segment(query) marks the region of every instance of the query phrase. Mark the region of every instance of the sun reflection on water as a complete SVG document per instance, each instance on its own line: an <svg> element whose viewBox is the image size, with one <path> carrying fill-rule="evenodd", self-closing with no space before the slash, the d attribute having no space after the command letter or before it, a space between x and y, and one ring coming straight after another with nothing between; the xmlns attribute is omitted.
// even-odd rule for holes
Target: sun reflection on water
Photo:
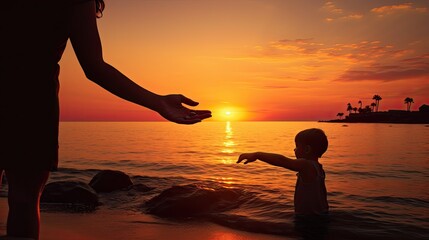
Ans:
<svg viewBox="0 0 429 240"><path fill-rule="evenodd" d="M229 188L233 188L233 186L232 185L237 183L237 181L232 177L212 177L211 180L216 181L214 182L220 183L224 186L221 187Z"/></svg>
<svg viewBox="0 0 429 240"><path fill-rule="evenodd" d="M232 155L235 153L235 145L236 145L233 139L234 134L231 126L231 122L227 120L225 130L225 135L223 143L223 147L221 150L221 154L222 152L225 156L222 157L221 162L225 164L231 164L235 163L234 158Z"/></svg>

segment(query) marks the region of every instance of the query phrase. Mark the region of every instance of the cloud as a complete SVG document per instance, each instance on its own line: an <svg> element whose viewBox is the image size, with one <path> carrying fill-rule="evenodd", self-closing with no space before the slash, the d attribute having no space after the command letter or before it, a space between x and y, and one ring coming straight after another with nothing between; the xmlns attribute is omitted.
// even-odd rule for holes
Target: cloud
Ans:
<svg viewBox="0 0 429 240"><path fill-rule="evenodd" d="M305 54L309 54L317 52L319 48L323 46L323 44L314 42L313 39L309 38L310 39L299 39L291 40L287 39L279 40L278 42L274 43L273 47L280 49L284 49L295 50L301 53Z"/></svg>
<svg viewBox="0 0 429 240"><path fill-rule="evenodd" d="M322 8L329 12L329 13L336 14L342 14L344 12L343 9L337 7L334 3L335 2L328 1L327 3L326 1Z"/></svg>
<svg viewBox="0 0 429 240"><path fill-rule="evenodd" d="M345 10L336 6L334 2L330 1L328 1L322 6L322 10L323 10L328 13L329 16L325 18L326 23L327 22L332 22L340 20L345 21L355 20L359 20L363 18L362 14L346 12Z"/></svg>
<svg viewBox="0 0 429 240"><path fill-rule="evenodd" d="M352 14L345 16L340 18L340 19L353 20L358 20L364 17L363 16L362 14Z"/></svg>
<svg viewBox="0 0 429 240"><path fill-rule="evenodd" d="M333 57L340 56L347 58L351 60L360 61L365 61L370 62L383 57L387 57L396 59L411 53L414 51L410 49L396 49L391 45L386 45L379 41L362 41L357 43L341 44L335 44L329 48L321 49L321 51L326 52L326 54Z"/></svg>
<svg viewBox="0 0 429 240"><path fill-rule="evenodd" d="M399 68L398 70L386 71L379 71L357 70L351 70L347 71L336 80L343 81L359 81L366 80L387 81L395 81L399 80L412 79L422 77L429 77L429 70L425 69L403 69Z"/></svg>
<svg viewBox="0 0 429 240"><path fill-rule="evenodd" d="M349 14L351 15L347 15L335 18L329 17L325 18L325 21L328 22L332 22L341 20L345 21L350 20L359 20L363 18L364 16L361 14Z"/></svg>
<svg viewBox="0 0 429 240"><path fill-rule="evenodd" d="M379 41L363 41L356 43L347 43L331 44L329 45L317 42L312 39L296 39L294 40L286 39L271 43L265 47L260 46L256 48L262 56L271 57L285 57L289 56L307 58L312 58L315 60L319 59L320 61L329 59L365 62L372 62L383 57L394 58L396 59L414 52L410 49L396 49L390 45L386 45Z"/></svg>
<svg viewBox="0 0 429 240"><path fill-rule="evenodd" d="M371 12L376 14L381 17L384 16L402 12L415 12L424 13L428 11L429 10L425 7L416 7L411 3L402 3L404 4L392 5L388 5L375 8L371 9Z"/></svg>
<svg viewBox="0 0 429 240"><path fill-rule="evenodd" d="M307 77L309 78L301 79L297 79L298 81L307 82L311 82L320 80L320 78L316 77Z"/></svg>
<svg viewBox="0 0 429 240"><path fill-rule="evenodd" d="M420 56L411 58L403 59L397 62L401 65L382 65L377 63L365 68L355 68L347 71L342 74L337 80L342 81L385 81L395 81L413 79L427 77L425 78L429 78L429 54L425 54Z"/></svg>
<svg viewBox="0 0 429 240"><path fill-rule="evenodd" d="M355 43L348 43L326 44L320 43L312 39L284 39L276 42L272 42L266 46L259 46L255 58L267 60L275 66L277 78L284 79L284 76L288 76L296 81L308 80L318 80L316 79L310 79L309 76L317 76L321 79L326 80L330 79L338 81L350 82L351 81L397 81L425 77L429 77L429 53L417 56L414 49L399 49L394 46L378 41L363 41Z"/></svg>
<svg viewBox="0 0 429 240"><path fill-rule="evenodd" d="M428 65L429 61L429 53L416 57L409 58L403 59L400 61L404 64L405 64L416 67L425 67Z"/></svg>

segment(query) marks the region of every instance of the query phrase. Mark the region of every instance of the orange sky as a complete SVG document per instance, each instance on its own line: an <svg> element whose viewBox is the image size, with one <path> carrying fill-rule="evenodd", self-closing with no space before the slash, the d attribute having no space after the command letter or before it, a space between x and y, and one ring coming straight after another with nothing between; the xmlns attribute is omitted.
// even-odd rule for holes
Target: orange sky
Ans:
<svg viewBox="0 0 429 240"><path fill-rule="evenodd" d="M416 1L360 0L324 1L244 0L165 0L161 1L145 0L126 1L106 0L106 7L103 18L98 20L105 60L143 87L160 94L181 93L200 102L199 109L209 109L213 111L213 120L310 120L333 119L338 112L346 112L347 103L357 106L360 99L364 105L370 105L374 94L381 95L380 110L395 109L405 109L404 97L414 98L413 111L424 103L429 104L429 4L426 0ZM157 114L111 95L85 78L69 44L60 64L61 68L61 119L67 121L148 121L161 119Z"/></svg>

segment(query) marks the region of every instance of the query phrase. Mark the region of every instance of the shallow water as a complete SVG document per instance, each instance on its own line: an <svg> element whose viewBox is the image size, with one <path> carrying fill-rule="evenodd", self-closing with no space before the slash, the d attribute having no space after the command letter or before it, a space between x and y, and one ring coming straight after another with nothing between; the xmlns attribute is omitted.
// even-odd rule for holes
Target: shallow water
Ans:
<svg viewBox="0 0 429 240"><path fill-rule="evenodd" d="M131 175L134 183L143 183L156 189L147 193L129 192L118 192L102 194L103 207L144 212L142 204L162 191L175 185L197 183L204 186L221 186L238 189L250 198L238 207L221 213L205 216L204 220L211 221L233 228L301 238L296 229L297 225L293 215L293 196L296 177L294 172L258 162L245 165L235 163L240 153L251 151L277 152L293 158L294 136L301 130L312 127L322 128L329 138L329 149L320 160L326 172L326 181L330 211L329 221L316 228L324 230L319 236L326 236L330 239L429 239L429 194L428 190L429 174L429 127L421 125L383 124L343 124L310 122L205 122L191 126L186 126L163 122L62 122L60 132L60 171L52 174L50 181L70 179L89 181L100 169L118 169Z"/></svg>

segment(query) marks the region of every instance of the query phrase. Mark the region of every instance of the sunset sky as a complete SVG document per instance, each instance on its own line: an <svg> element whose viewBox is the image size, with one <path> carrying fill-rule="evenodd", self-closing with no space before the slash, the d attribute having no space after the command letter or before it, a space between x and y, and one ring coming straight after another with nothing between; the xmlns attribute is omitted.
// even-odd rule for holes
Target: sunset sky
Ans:
<svg viewBox="0 0 429 240"><path fill-rule="evenodd" d="M379 110L406 109L404 98L413 97L412 111L425 103L429 105L429 1L357 0L322 1L246 0L106 0L106 7L103 17L97 20L102 41L105 61L112 65L143 87L160 94L181 93L201 103L198 109L210 109L213 113L213 120L324 120L336 118L338 112L346 113L347 103L357 106L360 99L364 105L370 105L374 93L382 97ZM69 44L62 59L60 77L61 119L65 121L149 121L161 119L157 114L112 95L85 78L85 77Z"/></svg>

